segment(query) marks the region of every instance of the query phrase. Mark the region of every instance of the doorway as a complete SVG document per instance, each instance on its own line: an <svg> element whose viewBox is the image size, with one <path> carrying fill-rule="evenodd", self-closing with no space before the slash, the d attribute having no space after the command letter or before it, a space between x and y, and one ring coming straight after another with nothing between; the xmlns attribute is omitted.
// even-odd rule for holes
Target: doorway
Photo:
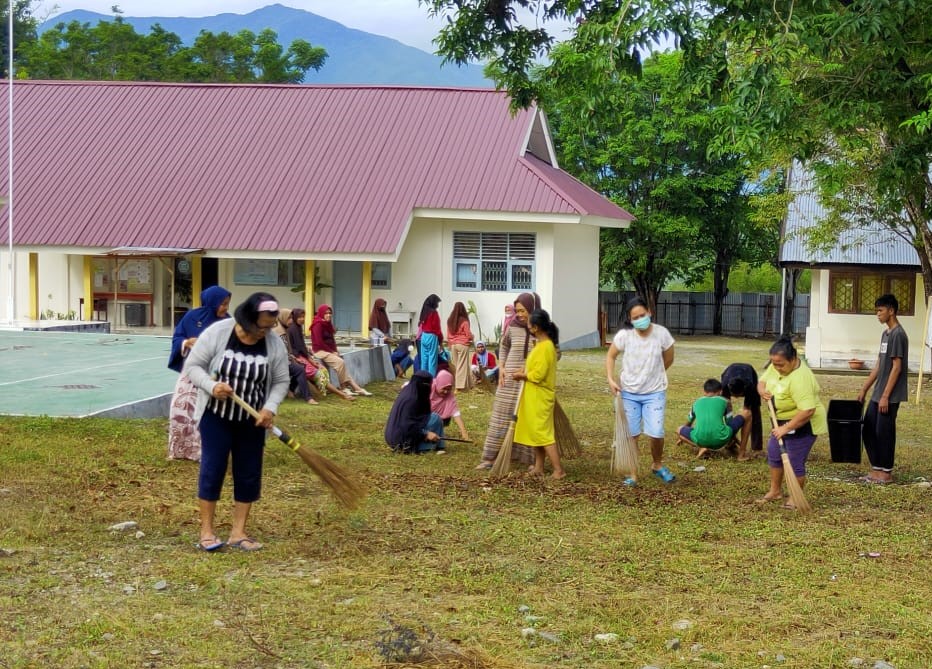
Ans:
<svg viewBox="0 0 932 669"><path fill-rule="evenodd" d="M333 261L333 323L336 330L341 331L361 332L362 267L360 262Z"/></svg>

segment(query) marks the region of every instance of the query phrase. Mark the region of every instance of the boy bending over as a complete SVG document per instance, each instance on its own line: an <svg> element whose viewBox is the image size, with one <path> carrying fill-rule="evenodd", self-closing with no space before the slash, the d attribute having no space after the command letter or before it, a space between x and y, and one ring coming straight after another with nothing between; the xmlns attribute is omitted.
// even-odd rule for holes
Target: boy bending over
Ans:
<svg viewBox="0 0 932 669"><path fill-rule="evenodd" d="M747 449L751 413L749 409L743 408L739 415L731 416L731 402L722 396L722 383L716 379L710 378L703 384L704 396L695 401L689 414L687 424L679 428L678 432L681 437L700 447L698 457L705 457L710 450L718 450L730 443L740 431L740 439L738 449L738 460L748 460Z"/></svg>

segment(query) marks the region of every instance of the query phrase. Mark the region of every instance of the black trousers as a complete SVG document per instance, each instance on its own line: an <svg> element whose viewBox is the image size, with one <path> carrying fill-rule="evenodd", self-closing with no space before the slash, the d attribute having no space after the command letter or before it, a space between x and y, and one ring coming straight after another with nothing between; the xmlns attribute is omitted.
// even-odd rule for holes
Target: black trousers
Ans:
<svg viewBox="0 0 932 669"><path fill-rule="evenodd" d="M879 403L873 400L869 404L863 420L862 437L866 452L873 470L891 472L894 466L894 460L896 437L896 427L895 422L898 411L899 403L889 403L888 412L884 414L879 411Z"/></svg>

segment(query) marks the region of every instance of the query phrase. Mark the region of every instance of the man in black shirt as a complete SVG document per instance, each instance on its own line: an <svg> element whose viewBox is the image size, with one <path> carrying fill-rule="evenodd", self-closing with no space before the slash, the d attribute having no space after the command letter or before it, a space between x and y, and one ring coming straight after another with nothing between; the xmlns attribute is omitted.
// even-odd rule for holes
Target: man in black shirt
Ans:
<svg viewBox="0 0 932 669"><path fill-rule="evenodd" d="M858 394L858 401L863 402L869 389L874 385L874 390L863 421L862 435L865 448L871 464L871 471L859 480L868 483L886 484L892 481L896 435L895 423L899 404L908 399L907 382L908 360L908 337L897 319L898 301L892 294L884 294L875 301L877 319L887 327L882 335L878 360Z"/></svg>

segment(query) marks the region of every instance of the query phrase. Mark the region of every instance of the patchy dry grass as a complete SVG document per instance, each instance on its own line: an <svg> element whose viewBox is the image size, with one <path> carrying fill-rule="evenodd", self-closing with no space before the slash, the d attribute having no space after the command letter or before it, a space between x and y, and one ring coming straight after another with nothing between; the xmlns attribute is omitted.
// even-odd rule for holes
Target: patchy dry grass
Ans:
<svg viewBox="0 0 932 669"><path fill-rule="evenodd" d="M851 658L884 659L899 669L932 667L929 490L912 484L930 477L928 400L901 408L897 485L868 487L854 483L863 466L830 463L827 438L821 438L811 459L809 497L816 510L809 518L752 503L766 488L766 464L715 457L698 473L691 453L668 440L668 462L680 480L669 488L647 478L638 490L624 490L608 475L612 418L600 351L566 353L559 369L560 399L584 443L584 457L567 462L568 480L559 484L516 477L491 485L474 469L481 448L453 444L447 456L393 456L381 442L381 428L397 385L371 386L376 396L350 404L330 399L317 408L289 402L279 421L308 445L355 470L369 488L369 499L356 513L341 512L297 457L275 442L268 442L263 500L255 507L251 528L267 548L258 554L196 552L195 463L165 461L165 422L4 418L0 426L0 667L562 667L847 667ZM706 379L734 360L763 364L768 342L682 337L672 371L667 427L671 434ZM473 392L460 400L473 437L483 437L491 396ZM854 397L861 379L841 374L820 376L824 399ZM134 519L144 536L107 531L110 524ZM595 634L617 633L616 641L597 642Z"/></svg>

